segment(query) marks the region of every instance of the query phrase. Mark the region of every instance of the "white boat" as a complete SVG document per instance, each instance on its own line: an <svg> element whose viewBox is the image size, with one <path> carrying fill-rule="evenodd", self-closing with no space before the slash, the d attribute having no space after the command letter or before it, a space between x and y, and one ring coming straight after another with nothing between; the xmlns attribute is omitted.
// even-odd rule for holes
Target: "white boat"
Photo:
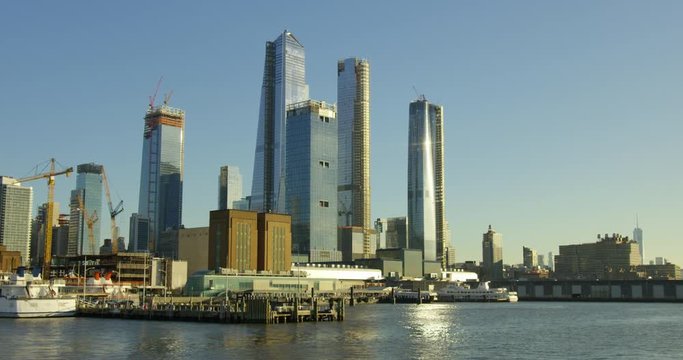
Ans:
<svg viewBox="0 0 683 360"><path fill-rule="evenodd" d="M454 282L437 291L439 301L447 301L451 302L455 301L488 302L517 302L518 298L517 293L504 288L490 288L489 281L481 282L477 288L471 288L468 284Z"/></svg>
<svg viewBox="0 0 683 360"><path fill-rule="evenodd" d="M18 273L0 278L0 317L55 317L74 316L76 312L76 297L65 296L59 292L65 285L64 280L43 281L38 274L34 275L25 273L23 269L19 269Z"/></svg>

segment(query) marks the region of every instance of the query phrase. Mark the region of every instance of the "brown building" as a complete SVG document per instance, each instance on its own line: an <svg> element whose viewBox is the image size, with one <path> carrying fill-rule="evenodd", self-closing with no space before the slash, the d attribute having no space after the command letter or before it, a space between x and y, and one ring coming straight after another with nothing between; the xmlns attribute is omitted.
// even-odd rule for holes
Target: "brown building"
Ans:
<svg viewBox="0 0 683 360"><path fill-rule="evenodd" d="M8 251L4 245L0 245L0 272L13 272L17 267L21 265L20 258L21 260L21 255L19 251Z"/></svg>
<svg viewBox="0 0 683 360"><path fill-rule="evenodd" d="M603 238L599 234L597 243L591 243L560 246L560 254L555 257L555 274L558 279L573 279L590 280L599 279L612 280L633 279L638 277L636 273L636 266L640 264L640 254L638 244L634 241L619 234L613 234L609 237L606 233Z"/></svg>
<svg viewBox="0 0 683 360"><path fill-rule="evenodd" d="M187 261L187 274L190 275L197 271L209 269L208 264L209 232L209 227L199 227L195 228L185 228L177 230L177 259Z"/></svg>
<svg viewBox="0 0 683 360"><path fill-rule="evenodd" d="M234 269L240 272L257 270L258 246L258 212L229 209L230 210L217 210L210 213L208 260L208 268L217 271L219 267L224 268Z"/></svg>
<svg viewBox="0 0 683 360"><path fill-rule="evenodd" d="M263 213L259 213L257 217L258 219L258 253L257 270L269 271L275 274L282 272L289 272L291 269L291 250L292 246L291 231L291 216L283 214Z"/></svg>

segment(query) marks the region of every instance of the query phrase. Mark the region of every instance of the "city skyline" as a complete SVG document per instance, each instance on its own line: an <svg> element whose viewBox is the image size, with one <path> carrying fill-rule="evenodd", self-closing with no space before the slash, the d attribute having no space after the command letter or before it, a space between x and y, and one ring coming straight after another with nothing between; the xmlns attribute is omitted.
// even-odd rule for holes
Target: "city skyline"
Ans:
<svg viewBox="0 0 683 360"><path fill-rule="evenodd" d="M288 27L306 44L308 81L314 98L336 99L335 69L338 59L351 55L368 58L373 66L372 146L372 219L403 216L405 180L407 121L405 105L415 98L412 85L450 111L446 132L446 218L450 224L458 261L481 260L480 230L490 222L505 234L506 263L521 263L521 245L556 254L559 244L589 243L597 233L631 233L634 213L638 213L648 238L646 262L659 255L680 264L683 260L673 226L683 213L683 190L676 180L682 171L674 166L682 149L676 136L682 131L678 94L683 93L680 68L683 52L676 46L683 37L677 18L682 6L672 1L648 5L632 2L586 4L491 3L487 4L443 4L436 20L414 19L406 2L387 10L383 4L365 4L357 28L341 26L344 16L331 19L331 26L321 29L307 20L336 10L324 5L300 14L292 9L270 10L243 5L209 4L194 8L173 3L161 9L154 5L108 7L112 20L94 16L103 9L92 4L11 4L3 14L0 28L9 36L0 40L7 54L0 94L0 122L12 124L13 136L0 144L3 157L0 174L19 178L30 174L32 166L53 156L66 165L93 162L107 166L115 197L123 197L126 209L119 219L126 219L136 207L140 147L139 126L146 101L160 75L166 76L161 92L174 91L174 101L189 113L183 224L189 227L208 225L208 213L215 205L215 171L221 164L232 163L251 173L263 61L263 43ZM182 14L206 16L206 22L183 16L189 25L163 35L148 32L151 22L161 24ZM66 204L75 179L56 179L56 201ZM47 198L44 184L34 182L33 211ZM224 22L220 14L242 11L253 21ZM74 143L66 140L72 131L87 125L89 137ZM158 58L158 48L177 49L173 57ZM392 22L373 23L384 13ZM40 116L48 109L59 116L50 118ZM124 19L125 29L112 19ZM440 57L423 56L438 50ZM73 15L76 6L83 17ZM42 52L54 54L47 60Z"/></svg>

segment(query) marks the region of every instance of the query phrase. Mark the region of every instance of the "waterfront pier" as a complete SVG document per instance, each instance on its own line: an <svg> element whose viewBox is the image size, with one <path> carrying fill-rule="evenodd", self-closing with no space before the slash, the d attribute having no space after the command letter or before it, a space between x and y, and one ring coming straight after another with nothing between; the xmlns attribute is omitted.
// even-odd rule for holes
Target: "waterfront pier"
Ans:
<svg viewBox="0 0 683 360"><path fill-rule="evenodd" d="M111 302L103 301L97 302L79 301L77 315L87 317L115 318L128 319L182 321L214 322L221 323L249 323L272 324L292 322L342 321L344 319L345 303L343 298L326 297L318 296L300 297L268 295L240 295L221 298L211 297L152 297L142 306L136 306L128 302Z"/></svg>

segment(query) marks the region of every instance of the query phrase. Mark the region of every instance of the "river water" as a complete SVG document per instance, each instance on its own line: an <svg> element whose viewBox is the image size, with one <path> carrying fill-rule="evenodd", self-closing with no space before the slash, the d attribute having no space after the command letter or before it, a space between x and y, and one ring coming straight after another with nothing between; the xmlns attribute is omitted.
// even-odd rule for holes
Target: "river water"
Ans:
<svg viewBox="0 0 683 360"><path fill-rule="evenodd" d="M683 359L683 304L632 303L519 302L511 304L471 303L443 304L383 304L348 307L345 322L335 322L263 325L197 323L83 318L39 319L0 319L0 359L95 359L104 358L157 359L193 359L200 360L219 358L298 359L483 359L502 358L525 359L564 359L568 358L599 359L627 358L638 359Z"/></svg>

